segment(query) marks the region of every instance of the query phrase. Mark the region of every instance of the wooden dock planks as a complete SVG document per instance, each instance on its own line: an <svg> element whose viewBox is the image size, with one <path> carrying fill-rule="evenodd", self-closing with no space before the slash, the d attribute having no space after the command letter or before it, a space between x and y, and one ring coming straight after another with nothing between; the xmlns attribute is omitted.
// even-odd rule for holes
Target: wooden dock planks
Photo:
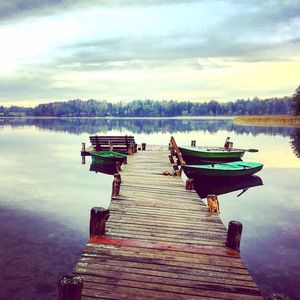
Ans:
<svg viewBox="0 0 300 300"><path fill-rule="evenodd" d="M168 160L169 153L166 146L147 146L147 151L139 151L136 155L128 157L128 164L122 166L122 181L120 195L113 198L110 207L110 217L106 226L106 235L101 237L92 237L83 252L80 260L75 268L74 273L83 277L84 283L81 299L262 299L259 291L242 261L238 252L225 247L226 229L218 215L209 213L205 204L198 196L195 191L187 191L183 182L180 177L162 175L163 171L168 171L172 173L172 166Z"/></svg>

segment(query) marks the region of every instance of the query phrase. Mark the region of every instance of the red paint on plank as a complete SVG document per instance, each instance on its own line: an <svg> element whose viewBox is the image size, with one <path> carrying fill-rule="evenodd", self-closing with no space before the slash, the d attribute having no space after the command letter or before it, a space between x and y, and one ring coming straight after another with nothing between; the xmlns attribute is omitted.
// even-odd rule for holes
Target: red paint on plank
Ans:
<svg viewBox="0 0 300 300"><path fill-rule="evenodd" d="M228 257L229 256L235 258L240 258L240 255L238 251L226 248L226 247L218 249L212 250L207 247L203 246L198 246L176 245L167 245L156 243L146 242L142 242L134 240L124 239L116 239L104 237L95 237L97 236L89 238L89 243L95 244L99 244L116 246L121 247L121 246L146 248L151 249L163 251L171 251L186 252L199 254Z"/></svg>

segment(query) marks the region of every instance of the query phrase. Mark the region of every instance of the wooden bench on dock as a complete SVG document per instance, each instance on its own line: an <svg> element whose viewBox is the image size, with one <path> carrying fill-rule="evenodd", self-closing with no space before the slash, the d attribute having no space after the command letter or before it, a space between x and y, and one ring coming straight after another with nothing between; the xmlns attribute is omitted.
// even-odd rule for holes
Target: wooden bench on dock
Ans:
<svg viewBox="0 0 300 300"><path fill-rule="evenodd" d="M99 136L95 135L97 136L90 136L90 141L92 145L94 150L99 151L104 151L112 149L114 151L131 155L137 152L137 144L136 144L134 136Z"/></svg>

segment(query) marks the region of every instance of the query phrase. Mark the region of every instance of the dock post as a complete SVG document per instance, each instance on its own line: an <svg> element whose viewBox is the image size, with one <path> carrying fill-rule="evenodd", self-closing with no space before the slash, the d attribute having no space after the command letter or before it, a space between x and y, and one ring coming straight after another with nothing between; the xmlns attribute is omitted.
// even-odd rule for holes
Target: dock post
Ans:
<svg viewBox="0 0 300 300"><path fill-rule="evenodd" d="M180 170L177 164L174 164L173 167L174 172L175 176L181 176L181 168Z"/></svg>
<svg viewBox="0 0 300 300"><path fill-rule="evenodd" d="M146 143L142 143L142 150L145 151L146 149Z"/></svg>
<svg viewBox="0 0 300 300"><path fill-rule="evenodd" d="M210 195L207 195L207 201L208 211L210 212L219 214L220 213L219 202L219 201L216 195L212 194L208 194Z"/></svg>
<svg viewBox="0 0 300 300"><path fill-rule="evenodd" d="M194 179L192 178L190 178L186 180L186 190L193 190L194 188Z"/></svg>
<svg viewBox="0 0 300 300"><path fill-rule="evenodd" d="M169 155L169 157L170 163L174 164L174 160L172 155Z"/></svg>
<svg viewBox="0 0 300 300"><path fill-rule="evenodd" d="M242 230L243 227L241 223L237 221L230 221L228 227L226 243L226 247L239 251L240 251L240 242L241 238Z"/></svg>
<svg viewBox="0 0 300 300"><path fill-rule="evenodd" d="M78 276L70 275L65 275L59 280L58 284L59 296L59 300L80 300L81 298L81 294L83 286L83 281L82 277Z"/></svg>
<svg viewBox="0 0 300 300"><path fill-rule="evenodd" d="M82 160L82 161L83 166L86 162L85 155L83 155L81 156Z"/></svg>
<svg viewBox="0 0 300 300"><path fill-rule="evenodd" d="M127 164L127 156L123 159L123 163L126 164Z"/></svg>
<svg viewBox="0 0 300 300"><path fill-rule="evenodd" d="M122 182L121 179L121 174L119 173L115 173L114 175L114 179L116 179L120 181L120 184Z"/></svg>
<svg viewBox="0 0 300 300"><path fill-rule="evenodd" d="M86 146L84 142L82 144L82 152L85 152L86 150Z"/></svg>
<svg viewBox="0 0 300 300"><path fill-rule="evenodd" d="M196 140L191 140L191 146L194 147L196 146Z"/></svg>
<svg viewBox="0 0 300 300"><path fill-rule="evenodd" d="M116 168L117 172L120 172L121 170L121 166L120 162L116 162Z"/></svg>
<svg viewBox="0 0 300 300"><path fill-rule="evenodd" d="M95 236L101 236L105 234L105 230L106 222L108 219L110 215L110 211L107 209L100 207L94 207L91 209L90 216L90 225L89 229L90 237Z"/></svg>
<svg viewBox="0 0 300 300"><path fill-rule="evenodd" d="M121 179L121 175L120 178L115 177L112 184L112 197L119 196L120 191Z"/></svg>

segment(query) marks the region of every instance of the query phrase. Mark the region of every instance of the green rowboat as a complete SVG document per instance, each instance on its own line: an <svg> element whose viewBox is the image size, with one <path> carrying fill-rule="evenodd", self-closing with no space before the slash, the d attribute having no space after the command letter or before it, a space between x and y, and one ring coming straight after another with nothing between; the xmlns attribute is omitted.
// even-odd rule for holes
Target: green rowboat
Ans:
<svg viewBox="0 0 300 300"><path fill-rule="evenodd" d="M197 161L210 160L231 161L240 160L243 155L244 155L245 151L244 149L227 149L223 147L204 147L182 146L178 146L179 149L182 155L184 160L188 163L197 163Z"/></svg>
<svg viewBox="0 0 300 300"><path fill-rule="evenodd" d="M126 154L123 154L112 151L91 151L92 163L94 164L113 165L117 162L119 162L122 164L124 160L127 156Z"/></svg>
<svg viewBox="0 0 300 300"><path fill-rule="evenodd" d="M255 162L235 161L237 162L223 163L215 163L204 165L183 165L182 167L184 171L188 177L208 176L215 177L237 177L242 176L251 175L259 171L263 168L263 164Z"/></svg>

